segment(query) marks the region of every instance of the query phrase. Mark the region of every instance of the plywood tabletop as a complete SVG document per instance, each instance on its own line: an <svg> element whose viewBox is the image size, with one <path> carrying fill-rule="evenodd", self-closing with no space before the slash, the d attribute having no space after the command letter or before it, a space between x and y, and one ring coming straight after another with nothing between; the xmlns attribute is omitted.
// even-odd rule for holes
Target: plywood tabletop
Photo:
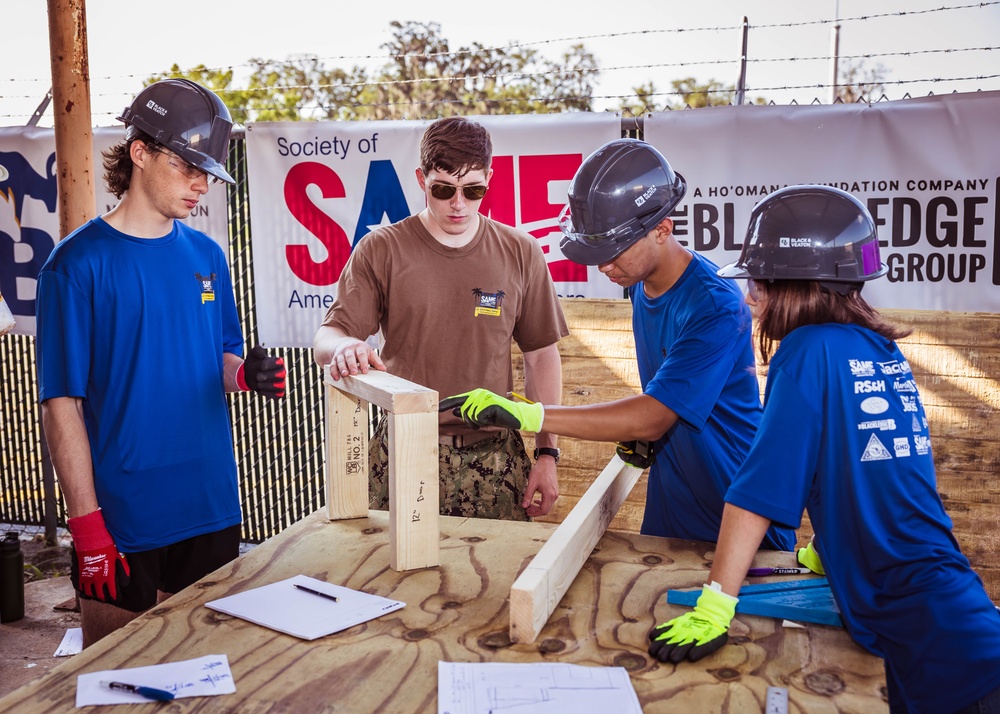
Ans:
<svg viewBox="0 0 1000 714"><path fill-rule="evenodd" d="M646 636L651 627L688 609L665 603L666 590L701 586L707 576L713 545L608 531L533 644L512 644L508 636L510 587L556 526L441 517L441 566L398 573L389 568L388 513L372 511L367 518L330 522L318 511L26 686L0 700L0 711L63 713L74 708L77 674L182 660L210 654L227 654L237 688L235 695L174 700L169 712L437 712L437 662L555 662L627 668L645 712L763 712L767 686L788 688L791 712L885 712L883 663L854 644L843 629L819 625L791 629L770 618L737 616L730 631L730 645L697 664L663 665L646 655ZM304 641L204 608L205 602L297 575L301 574L405 602L405 609L315 641ZM756 565L788 564L791 554L760 553ZM153 711L157 704L116 707L115 711Z"/></svg>

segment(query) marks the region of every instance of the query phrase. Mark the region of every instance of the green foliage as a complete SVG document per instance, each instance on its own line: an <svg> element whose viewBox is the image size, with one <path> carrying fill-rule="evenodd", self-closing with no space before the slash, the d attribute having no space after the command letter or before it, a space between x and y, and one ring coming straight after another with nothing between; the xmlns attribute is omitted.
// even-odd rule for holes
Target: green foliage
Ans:
<svg viewBox="0 0 1000 714"><path fill-rule="evenodd" d="M734 104L736 99L736 88L712 79L702 85L693 77L672 81L672 92L660 94L653 82L631 88L636 98L623 100L620 105L623 112L636 116L647 112L670 109L698 108L714 106L725 106ZM767 103L764 98L745 98L744 102L759 104ZM665 100L661 97L667 95Z"/></svg>
<svg viewBox="0 0 1000 714"><path fill-rule="evenodd" d="M888 70L881 62L872 67L867 67L863 59L855 63L848 63L840 73L836 95L839 100L845 103L865 102L876 101L884 92L884 82L888 74Z"/></svg>
<svg viewBox="0 0 1000 714"><path fill-rule="evenodd" d="M359 66L347 69L325 67L319 57L303 55L282 61L258 58L250 60L251 71L245 88L233 87L233 70L211 70L202 65L183 72L175 64L167 73L151 76L146 83L169 77L186 77L217 91L229 107L236 122L290 120L425 119L462 114L534 114L592 110L593 83L598 75L596 58L580 43L555 60L545 59L534 49L518 47L493 48L477 43L452 51L437 22L392 22L393 38L381 47L388 52L388 63L371 73Z"/></svg>

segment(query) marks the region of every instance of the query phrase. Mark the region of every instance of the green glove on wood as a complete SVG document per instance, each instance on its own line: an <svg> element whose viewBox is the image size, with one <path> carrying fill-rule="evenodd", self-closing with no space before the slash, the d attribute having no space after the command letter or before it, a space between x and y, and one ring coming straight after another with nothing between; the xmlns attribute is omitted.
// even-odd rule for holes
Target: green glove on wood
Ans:
<svg viewBox="0 0 1000 714"><path fill-rule="evenodd" d="M662 662L679 663L684 660L697 661L721 648L728 641L728 629L735 612L738 599L723 592L717 582L704 586L693 610L656 627L649 634L651 644L648 650L649 654Z"/></svg>
<svg viewBox="0 0 1000 714"><path fill-rule="evenodd" d="M444 399L439 404L439 411L452 410L455 416L461 417L469 426L475 429L486 426L496 426L533 432L541 431L544 415L544 407L538 403L518 403L500 396L488 390L480 388Z"/></svg>
<svg viewBox="0 0 1000 714"><path fill-rule="evenodd" d="M825 575L825 569L822 563L819 555L813 546L813 540L810 540L806 547L802 548L797 551L797 559L800 564L808 568L813 572L819 575Z"/></svg>

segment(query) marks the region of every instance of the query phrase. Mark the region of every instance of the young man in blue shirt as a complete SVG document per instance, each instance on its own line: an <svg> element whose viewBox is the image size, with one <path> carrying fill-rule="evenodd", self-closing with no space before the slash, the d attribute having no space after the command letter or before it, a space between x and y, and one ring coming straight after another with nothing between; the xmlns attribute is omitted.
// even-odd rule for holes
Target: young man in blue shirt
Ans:
<svg viewBox="0 0 1000 714"><path fill-rule="evenodd" d="M569 212L561 218L563 255L578 263L597 266L610 280L626 289L633 305L633 325L643 394L608 403L573 407L514 403L483 389L442 402L442 408L453 408L471 424L507 423L517 428L593 440L653 442L642 534L706 541L717 540L727 488L748 450L760 418L761 408L751 340L751 317L738 288L716 275L717 266L678 243L670 214L686 193L686 183L656 148L640 140L622 139L606 143L583 162L569 188ZM765 547L790 551L796 544L793 530L777 524L767 531Z"/></svg>
<svg viewBox="0 0 1000 714"><path fill-rule="evenodd" d="M238 556L241 516L226 392L253 390L273 398L284 396L284 363L255 347L243 361L243 342L225 253L209 236L182 224L208 190L209 178L235 183L224 167L232 124L228 109L214 93L189 80L167 79L146 87L120 117L128 126L126 138L103 156L109 190L121 200L114 209L82 226L58 244L39 273L37 307L38 372L43 425L61 491L65 497L73 541L72 582L80 594L84 646L88 646L162 600Z"/></svg>

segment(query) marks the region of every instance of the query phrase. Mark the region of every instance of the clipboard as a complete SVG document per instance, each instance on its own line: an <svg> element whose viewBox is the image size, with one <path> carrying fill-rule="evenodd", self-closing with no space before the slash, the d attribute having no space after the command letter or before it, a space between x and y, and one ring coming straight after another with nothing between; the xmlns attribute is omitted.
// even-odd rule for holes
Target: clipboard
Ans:
<svg viewBox="0 0 1000 714"><path fill-rule="evenodd" d="M205 607L305 640L312 640L341 631L405 607L405 603L318 580L304 575L297 576L205 603ZM331 597L326 597L297 588L297 584Z"/></svg>

